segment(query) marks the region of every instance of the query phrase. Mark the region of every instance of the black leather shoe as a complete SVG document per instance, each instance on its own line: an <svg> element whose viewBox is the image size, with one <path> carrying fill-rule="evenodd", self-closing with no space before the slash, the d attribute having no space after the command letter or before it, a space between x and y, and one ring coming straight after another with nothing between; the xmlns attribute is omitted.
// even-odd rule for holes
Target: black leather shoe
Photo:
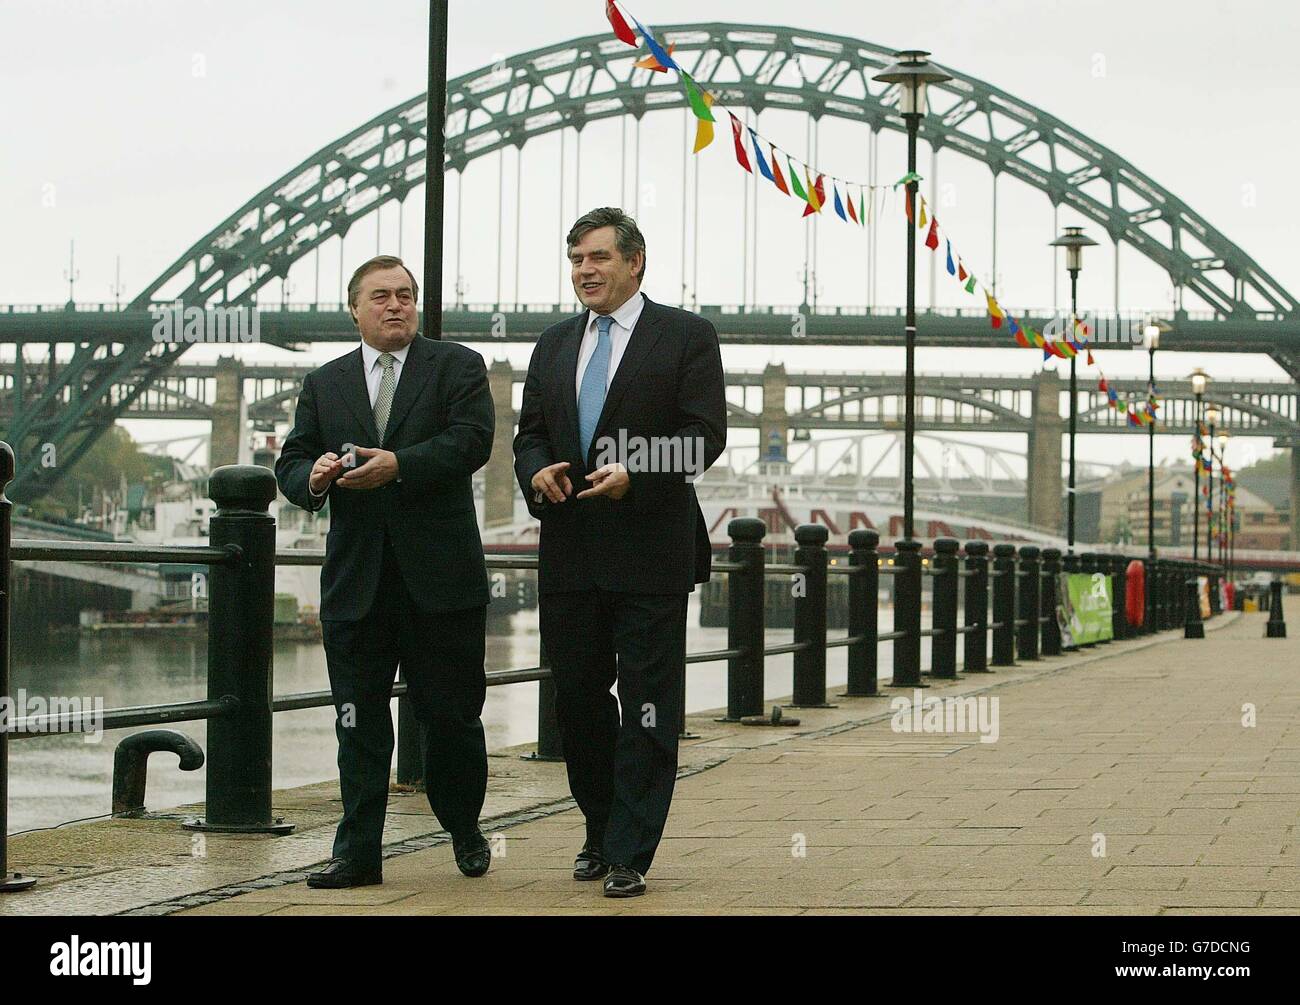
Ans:
<svg viewBox="0 0 1300 1005"><path fill-rule="evenodd" d="M465 876L474 878L484 875L488 870L491 860L490 843L477 827L472 834L458 838L453 835L453 850L457 866Z"/></svg>
<svg viewBox="0 0 1300 1005"><path fill-rule="evenodd" d="M610 871L610 866L595 843L588 841L576 857L574 865L573 878L579 881L593 881L603 877Z"/></svg>
<svg viewBox="0 0 1300 1005"><path fill-rule="evenodd" d="M604 881L604 896L609 897L616 897L623 898L640 896L646 892L646 884L642 875L630 867L618 865L612 865Z"/></svg>
<svg viewBox="0 0 1300 1005"><path fill-rule="evenodd" d="M307 879L307 885L312 888L325 889L339 889L382 884L382 866L377 866L370 869L362 869L349 860L341 858L332 858L321 871L310 874Z"/></svg>

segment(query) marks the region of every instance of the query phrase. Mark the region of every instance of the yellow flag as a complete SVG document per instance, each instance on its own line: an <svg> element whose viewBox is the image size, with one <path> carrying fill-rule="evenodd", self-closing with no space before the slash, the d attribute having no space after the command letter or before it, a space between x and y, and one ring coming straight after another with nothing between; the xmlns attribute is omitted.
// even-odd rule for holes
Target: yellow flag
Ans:
<svg viewBox="0 0 1300 1005"><path fill-rule="evenodd" d="M927 223L927 219L925 207L926 205L925 201L922 197L920 200L920 207L918 229L924 229Z"/></svg>
<svg viewBox="0 0 1300 1005"><path fill-rule="evenodd" d="M807 188L810 203L814 211L820 212L822 208L822 203L810 174L806 174L808 182Z"/></svg>
<svg viewBox="0 0 1300 1005"><path fill-rule="evenodd" d="M714 126L712 121L697 118L697 132L693 152L697 153L712 143L714 139ZM713 103L713 95L707 91L703 91L703 100L705 105L711 107Z"/></svg>

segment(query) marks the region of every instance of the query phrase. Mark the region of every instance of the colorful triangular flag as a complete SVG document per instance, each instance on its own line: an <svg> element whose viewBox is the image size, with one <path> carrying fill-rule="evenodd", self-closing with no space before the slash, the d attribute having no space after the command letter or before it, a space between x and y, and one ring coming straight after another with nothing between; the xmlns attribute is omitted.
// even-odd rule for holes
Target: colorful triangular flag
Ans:
<svg viewBox="0 0 1300 1005"><path fill-rule="evenodd" d="M734 114L729 112L735 147L736 156L739 163L746 171L752 174L753 170L748 158L745 148L741 124Z"/></svg>

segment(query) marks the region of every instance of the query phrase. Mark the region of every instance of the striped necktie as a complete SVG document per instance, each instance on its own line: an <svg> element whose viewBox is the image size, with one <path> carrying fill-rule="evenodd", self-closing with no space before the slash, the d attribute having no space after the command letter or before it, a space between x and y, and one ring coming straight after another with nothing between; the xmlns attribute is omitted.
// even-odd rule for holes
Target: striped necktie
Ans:
<svg viewBox="0 0 1300 1005"><path fill-rule="evenodd" d="M375 423L379 436L379 445L382 445L391 411L397 383L394 367L395 359L392 353L384 352L379 357L378 361L384 372L382 376L374 410Z"/></svg>
<svg viewBox="0 0 1300 1005"><path fill-rule="evenodd" d="M606 396L608 375L612 349L612 342L610 334L613 318L608 316L597 317L598 338L596 347L589 361L582 380L578 403L580 444L583 458L587 456L593 439Z"/></svg>

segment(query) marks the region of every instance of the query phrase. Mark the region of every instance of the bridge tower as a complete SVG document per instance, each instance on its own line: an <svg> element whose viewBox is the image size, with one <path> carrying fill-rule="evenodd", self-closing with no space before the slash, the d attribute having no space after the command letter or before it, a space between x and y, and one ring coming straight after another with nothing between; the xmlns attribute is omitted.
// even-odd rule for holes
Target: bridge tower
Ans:
<svg viewBox="0 0 1300 1005"><path fill-rule="evenodd" d="M216 366L215 391L210 434L210 469L215 470L218 466L250 463L251 449L248 439L248 418L247 403L243 394L243 364L236 357L221 357Z"/></svg>
<svg viewBox="0 0 1300 1005"><path fill-rule="evenodd" d="M782 463L788 460L789 427L786 394L789 382L784 364L769 364L763 369L762 408L759 430L759 447L761 460L766 463Z"/></svg>
<svg viewBox="0 0 1300 1005"><path fill-rule="evenodd" d="M1028 436L1027 463L1027 519L1030 524L1055 533L1060 531L1062 523L1062 443L1064 424L1060 409L1061 381L1054 371L1041 371L1033 377L1031 427Z"/></svg>
<svg viewBox="0 0 1300 1005"><path fill-rule="evenodd" d="M484 471L484 528L507 525L513 522L516 484L513 466L513 438L516 420L512 396L514 372L510 361L497 359L489 366L488 377L495 413L495 427L492 453Z"/></svg>

